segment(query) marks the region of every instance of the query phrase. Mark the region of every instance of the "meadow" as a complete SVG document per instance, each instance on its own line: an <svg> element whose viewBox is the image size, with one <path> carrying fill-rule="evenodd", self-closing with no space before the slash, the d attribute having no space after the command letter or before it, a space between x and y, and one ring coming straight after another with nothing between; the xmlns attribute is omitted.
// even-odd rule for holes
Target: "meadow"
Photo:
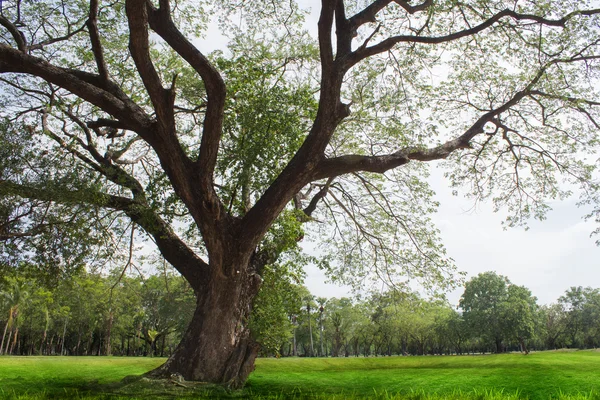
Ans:
<svg viewBox="0 0 600 400"><path fill-rule="evenodd" d="M231 392L223 388L204 385L192 385L186 382L182 385L133 378L161 364L165 359L157 358L81 357L0 357L0 399L32 399L71 398L87 399L130 398L204 398L303 399L412 399L433 400L450 399L504 400L523 399L600 400L600 351L558 351L533 353L527 356L516 354L461 356L441 356L357 358L302 358L260 359L244 390Z"/></svg>

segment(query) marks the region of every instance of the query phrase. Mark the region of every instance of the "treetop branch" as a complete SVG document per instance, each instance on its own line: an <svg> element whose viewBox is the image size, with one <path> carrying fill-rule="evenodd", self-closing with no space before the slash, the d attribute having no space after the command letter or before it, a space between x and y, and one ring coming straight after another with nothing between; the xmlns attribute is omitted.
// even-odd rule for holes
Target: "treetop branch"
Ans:
<svg viewBox="0 0 600 400"><path fill-rule="evenodd" d="M92 49L96 62L99 74L102 79L106 81L109 79L107 67L104 56L97 25L98 5L98 0L90 0L90 5L89 16L86 24L88 28Z"/></svg>
<svg viewBox="0 0 600 400"><path fill-rule="evenodd" d="M172 20L168 1L161 1L159 9L154 8L148 1L147 4L150 27L168 43L174 51L178 53L201 77L207 92L207 101L202 133L201 145L198 160L201 174L205 180L203 184L205 191L212 190L212 176L216 163L219 144L221 138L224 114L226 91L225 84L220 74L205 56L181 33Z"/></svg>
<svg viewBox="0 0 600 400"><path fill-rule="evenodd" d="M323 70L322 73L323 77L330 74L333 63L333 45L331 39L332 29L337 0L322 0L322 6L320 16L318 23L318 37L320 53L321 65Z"/></svg>
<svg viewBox="0 0 600 400"><path fill-rule="evenodd" d="M160 77L154 66L150 56L150 48L148 26L148 15L146 5L146 0L128 0L126 3L126 10L130 33L129 38L129 49L137 68L139 74L149 95L155 110L159 122L163 127L163 133L168 132L174 136L174 118L172 104L169 98L170 96L169 91L164 88Z"/></svg>
<svg viewBox="0 0 600 400"><path fill-rule="evenodd" d="M308 206L302 210L306 216L311 217L313 212L315 211L318 205L319 201L321 201L328 193L334 178L330 177L326 182L313 197L310 202ZM299 203L298 201L298 205L300 205Z"/></svg>
<svg viewBox="0 0 600 400"><path fill-rule="evenodd" d="M19 31L17 27L6 18L0 14L0 25L4 26L11 34L17 45L18 49L22 52L27 52L27 45L25 37L21 31Z"/></svg>
<svg viewBox="0 0 600 400"><path fill-rule="evenodd" d="M353 53L349 60L349 67L366 58L389 50L398 43L407 43L438 44L453 41L479 33L490 27L502 19L508 17L518 21L532 21L541 25L560 27L564 27L569 20L577 16L590 16L600 14L600 9L583 10L571 12L561 19L551 19L529 14L521 14L509 9L506 9L494 15L483 22L468 29L466 29L442 36L426 36L406 35L392 36L370 47L360 48Z"/></svg>
<svg viewBox="0 0 600 400"><path fill-rule="evenodd" d="M381 173L408 163L412 160L427 162L446 158L455 150L471 148L470 141L477 135L483 133L485 124L496 120L498 116L518 103L532 91L533 87L541 78L549 66L557 62L557 61L548 64L541 68L524 89L515 93L512 98L501 106L485 113L473 123L471 127L461 135L433 148L421 148L409 147L387 155L376 156L348 155L322 160L314 173L313 180L333 177L348 173L363 171Z"/></svg>

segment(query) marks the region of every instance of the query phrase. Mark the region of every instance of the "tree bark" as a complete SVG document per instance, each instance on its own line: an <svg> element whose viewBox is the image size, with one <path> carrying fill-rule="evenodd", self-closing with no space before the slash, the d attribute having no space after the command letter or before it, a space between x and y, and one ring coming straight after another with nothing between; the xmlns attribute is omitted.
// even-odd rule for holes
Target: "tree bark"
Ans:
<svg viewBox="0 0 600 400"><path fill-rule="evenodd" d="M164 377L179 373L185 380L201 381L223 384L230 388L241 388L254 368L254 362L258 354L259 346L251 337L247 323L249 319L253 301L262 282L259 276L248 272L248 268L234 269L234 275L228 277L218 273L214 274L207 285L197 292L197 301L195 313L178 347L165 364L149 373L151 377ZM216 267L213 271L222 271Z"/></svg>
<svg viewBox="0 0 600 400"><path fill-rule="evenodd" d="M47 333L47 329L45 329L43 333L42 339L40 345L39 354L42 355L44 354L43 351L44 344L46 343Z"/></svg>
<svg viewBox="0 0 600 400"><path fill-rule="evenodd" d="M1 342L0 343L0 354L1 356L4 352L3 351L5 338L7 330L9 324L8 320L5 326Z"/></svg>
<svg viewBox="0 0 600 400"><path fill-rule="evenodd" d="M497 338L495 339L496 353L498 354L502 353L504 349L503 350L502 340L501 338Z"/></svg>
<svg viewBox="0 0 600 400"><path fill-rule="evenodd" d="M526 354L524 355L528 355L529 353L529 351L526 345L525 339L520 337L519 340L521 347L522 352Z"/></svg>
<svg viewBox="0 0 600 400"><path fill-rule="evenodd" d="M9 347L12 336L13 330L11 327L11 330L9 332L9 336L7 341L5 351L4 349L4 354L8 355L9 353Z"/></svg>
<svg viewBox="0 0 600 400"><path fill-rule="evenodd" d="M112 327L114 315L112 309L109 312L109 316L107 330L106 339L106 347L105 345L106 351L106 355L108 356L112 355L111 340Z"/></svg>
<svg viewBox="0 0 600 400"><path fill-rule="evenodd" d="M65 340L67 327L68 317L67 317L64 324L63 331L61 346L61 350L60 355L65 355Z"/></svg>

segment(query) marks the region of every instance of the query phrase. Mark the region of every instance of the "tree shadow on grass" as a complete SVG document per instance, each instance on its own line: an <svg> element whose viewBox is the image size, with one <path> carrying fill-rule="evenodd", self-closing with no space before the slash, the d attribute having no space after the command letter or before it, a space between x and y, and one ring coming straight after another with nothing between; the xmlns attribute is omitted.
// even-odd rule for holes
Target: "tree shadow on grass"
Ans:
<svg viewBox="0 0 600 400"><path fill-rule="evenodd" d="M95 398L123 398L130 399L134 398L145 399L210 399L233 398L248 398L248 393L244 390L230 390L223 386L201 382L195 382L185 381L179 377L173 377L169 379L160 379L150 378L144 375L138 375L136 376L128 376L124 378L119 382L107 384L95 384L87 386L86 391Z"/></svg>

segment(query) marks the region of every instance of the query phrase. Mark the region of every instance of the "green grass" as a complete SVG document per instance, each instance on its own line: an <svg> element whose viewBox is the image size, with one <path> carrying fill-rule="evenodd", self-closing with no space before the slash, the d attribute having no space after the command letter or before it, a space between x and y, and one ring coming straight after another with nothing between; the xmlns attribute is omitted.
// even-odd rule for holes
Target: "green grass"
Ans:
<svg viewBox="0 0 600 400"><path fill-rule="evenodd" d="M474 400L504 400L523 399L600 400L600 351L578 351L574 352L540 352L525 356L517 354L474 356L443 356L370 358L258 359L256 370L251 376L244 391L228 392L223 389L202 386L190 389L139 381L125 386L116 384L125 376L141 374L161 364L165 360L158 358L76 357L0 357L0 398L36 400L51 398L206 398L223 397L269 399L355 399L364 398L388 400L404 399L417 400L467 399Z"/></svg>
<svg viewBox="0 0 600 400"><path fill-rule="evenodd" d="M153 358L86 357L11 357L1 356L0 361L0 397L26 393L30 395L41 394L59 398L78 391L87 390L87 388L118 382L126 376L131 375L140 375L160 365L165 359Z"/></svg>
<svg viewBox="0 0 600 400"><path fill-rule="evenodd" d="M450 394L459 390L462 394L474 391L502 391L506 394L519 393L521 398L538 399L548 399L561 393L568 394L589 393L600 388L600 352L582 351L578 352L548 352L534 353L527 356L517 354L474 356L399 357L379 358L319 359L263 359L248 382L249 389L257 393L274 392L284 392L292 387L309 388L317 393L333 394L343 390L354 395L368 397L375 391L408 394L422 389L425 393Z"/></svg>

